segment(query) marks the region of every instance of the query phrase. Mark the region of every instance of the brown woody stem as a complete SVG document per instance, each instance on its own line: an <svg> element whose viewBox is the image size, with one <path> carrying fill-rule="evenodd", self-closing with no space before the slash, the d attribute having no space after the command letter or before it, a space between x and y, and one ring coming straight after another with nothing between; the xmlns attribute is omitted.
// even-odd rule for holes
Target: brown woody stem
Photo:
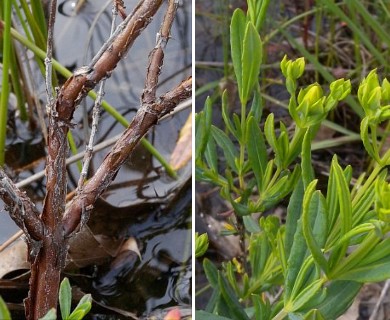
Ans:
<svg viewBox="0 0 390 320"><path fill-rule="evenodd" d="M144 135L156 124L159 119L171 111L182 101L189 98L192 92L192 79L189 78L173 89L161 97L159 101L151 105L142 105L128 127L113 147L93 176L84 186L82 191L74 198L65 215L63 224L65 236L68 236L77 229L82 217L83 211L91 211L96 200L107 188L114 179L118 170L126 160Z"/></svg>
<svg viewBox="0 0 390 320"><path fill-rule="evenodd" d="M68 150L67 135L72 118L76 107L89 91L94 88L99 81L110 76L112 71L134 42L144 28L148 25L162 3L162 0L144 0L139 3L133 12L118 28L114 38L110 39L110 45L100 55L91 67L78 69L65 83L60 90L54 104L51 108L49 118L48 151L46 170L47 179L46 194L42 216L42 221L46 227L47 233L37 254L37 258L32 261L29 295L25 302L26 310L27 319L37 319L45 315L49 309L56 306L61 272L65 264L67 248L67 240L62 223L65 208L66 186L66 173L65 158Z"/></svg>
<svg viewBox="0 0 390 320"><path fill-rule="evenodd" d="M30 291L25 303L27 319L37 319L44 316L51 308L55 308L57 304L60 276L65 264L69 238L78 228L83 219L91 210L97 198L103 193L113 180L119 169L143 136L156 124L159 119L170 112L182 101L189 98L192 92L192 78L188 79L156 100L156 88L163 59L163 50L167 42L174 15L176 11L177 1L170 0L160 32L160 40L151 54L142 105L130 124L103 162L97 171L70 204L69 209L65 212L66 185L67 185L65 159L68 150L67 135L75 109L83 97L103 79L107 78L134 42L144 28L148 25L162 3L162 0L141 0L132 13L127 16L88 66L78 69L65 83L59 91L55 100L51 95L51 81L47 84L50 110L49 119L48 152L46 168L47 184L47 191L41 216L29 198L17 188L0 168L0 196L6 204L12 218L26 234L29 248L29 260L31 264ZM51 50L46 59L50 70ZM54 17L49 21L54 22Z"/></svg>

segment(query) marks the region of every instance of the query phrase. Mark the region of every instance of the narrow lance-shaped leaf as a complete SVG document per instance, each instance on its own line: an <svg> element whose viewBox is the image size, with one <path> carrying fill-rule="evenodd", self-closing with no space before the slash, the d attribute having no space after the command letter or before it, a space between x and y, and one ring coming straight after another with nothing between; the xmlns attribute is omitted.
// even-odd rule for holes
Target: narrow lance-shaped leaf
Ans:
<svg viewBox="0 0 390 320"><path fill-rule="evenodd" d="M216 146L214 139L210 134L210 136L208 140L204 154L206 160L209 167L212 171L213 173L218 174L218 160Z"/></svg>
<svg viewBox="0 0 390 320"><path fill-rule="evenodd" d="M311 151L311 129L307 130L304 136L302 148L302 153L301 151L302 157L301 165L302 169L302 177L304 186L307 187L312 180L313 182L314 176L314 171L312 166Z"/></svg>
<svg viewBox="0 0 390 320"><path fill-rule="evenodd" d="M71 309L71 300L72 296L71 291L71 287L68 278L64 278L62 282L61 283L59 293L59 302L61 313L62 319L67 319L70 313Z"/></svg>
<svg viewBox="0 0 390 320"><path fill-rule="evenodd" d="M335 175L335 171L333 167L332 168L331 166L328 180L327 193L326 199L327 203L328 213L329 229L332 230L336 222L338 215L338 197L336 181Z"/></svg>
<svg viewBox="0 0 390 320"><path fill-rule="evenodd" d="M238 155L237 151L231 140L228 137L223 131L215 126L211 126L211 132L216 142L222 150L224 154L226 160L231 169L237 172L237 167L235 161L235 159Z"/></svg>
<svg viewBox="0 0 390 320"><path fill-rule="evenodd" d="M337 157L335 155L332 161L332 166L335 171L335 176L338 194L339 196L340 216L339 214L341 226L340 231L340 236L342 236L352 229L352 206L350 194L348 186L342 169L339 165L337 161ZM340 257L344 255L345 252L341 252ZM346 245L345 251L347 247Z"/></svg>
<svg viewBox="0 0 390 320"><path fill-rule="evenodd" d="M195 159L198 160L203 154L209 139L210 132L211 128L212 118L212 102L209 96L206 100L204 110L196 115L195 122Z"/></svg>
<svg viewBox="0 0 390 320"><path fill-rule="evenodd" d="M354 300L362 285L354 281L331 281L327 288L327 298L317 307L325 319L336 319L344 313L352 303Z"/></svg>
<svg viewBox="0 0 390 320"><path fill-rule="evenodd" d="M313 180L308 186L305 192L303 203L303 212L302 217L303 233L306 240L307 245L314 259L324 272L327 273L328 271L328 266L327 261L323 254L319 245L313 233L313 224L317 217L318 216L323 214L323 206L322 199L319 191L315 192L315 188L318 180Z"/></svg>
<svg viewBox="0 0 390 320"><path fill-rule="evenodd" d="M222 275L220 272L218 275L218 281L221 292L222 295L228 306L233 319L242 320L249 320L249 319L245 312L243 307L239 302L233 290Z"/></svg>
<svg viewBox="0 0 390 320"><path fill-rule="evenodd" d="M258 79L262 57L262 43L260 37L253 24L249 22L246 27L243 45L243 49L241 61L242 65L242 87L240 96L241 104L246 105L255 84L258 83Z"/></svg>
<svg viewBox="0 0 390 320"><path fill-rule="evenodd" d="M271 252L269 243L267 238L264 232L260 234L252 237L250 242L249 253L251 268L254 275L261 275L264 270L267 261L269 257Z"/></svg>
<svg viewBox="0 0 390 320"><path fill-rule="evenodd" d="M288 265L287 274L285 281L285 292L284 299L285 303L291 299L291 296L297 283L297 278L299 273L302 269L307 251L307 245L305 239L303 235L302 226L302 218L300 218L297 223L297 227L294 236L294 240L291 249L288 261Z"/></svg>
<svg viewBox="0 0 390 320"><path fill-rule="evenodd" d="M255 320L261 320L268 319L270 318L271 308L269 301L267 300L263 303L263 298L259 295L252 294L252 300L255 310Z"/></svg>
<svg viewBox="0 0 390 320"><path fill-rule="evenodd" d="M249 117L248 122L248 143L247 148L248 154L248 158L256 178L258 189L259 191L263 190L263 177L266 169L267 163L267 152L263 136L260 129L258 125L253 117Z"/></svg>
<svg viewBox="0 0 390 320"><path fill-rule="evenodd" d="M206 257L203 261L203 268L205 272L205 274L210 284L214 289L218 288L218 271L214 264L208 259Z"/></svg>
<svg viewBox="0 0 390 320"><path fill-rule="evenodd" d="M265 17L270 0L249 0L248 3L248 12L251 20L256 27L257 31L259 32L265 20Z"/></svg>
<svg viewBox="0 0 390 320"><path fill-rule="evenodd" d="M83 319L85 315L89 312L92 306L92 298L90 294L85 294L80 300L78 304L75 309L69 317L69 320L79 320Z"/></svg>
<svg viewBox="0 0 390 320"><path fill-rule="evenodd" d="M244 38L246 26L246 17L244 13L241 9L236 9L233 14L230 27L231 56L239 90L240 93L242 90L242 61L241 63L243 48Z"/></svg>
<svg viewBox="0 0 390 320"><path fill-rule="evenodd" d="M347 280L354 281L362 283L373 282L378 282L386 280L390 278L390 261L388 257L385 259L383 259L375 263L368 265L354 268L351 270L343 274L338 278L341 280Z"/></svg>
<svg viewBox="0 0 390 320"><path fill-rule="evenodd" d="M287 209L286 225L285 238L285 253L288 258L290 255L291 248L293 244L294 240L294 236L297 229L299 219L301 215L302 210L302 206L304 191L302 179L300 179L296 185L291 196Z"/></svg>
<svg viewBox="0 0 390 320"><path fill-rule="evenodd" d="M233 124L230 118L228 102L228 94L227 90L224 90L221 100L222 102L222 117L224 121L226 127L235 137L236 135L236 131L233 126Z"/></svg>
<svg viewBox="0 0 390 320"><path fill-rule="evenodd" d="M322 315L319 310L315 309L311 309L307 314L306 313L303 320L325 320L325 319Z"/></svg>
<svg viewBox="0 0 390 320"><path fill-rule="evenodd" d="M319 279L313 282L302 290L300 292L297 296L292 303L291 307L289 306L290 307L292 312L298 310L304 306L307 303L315 296L316 296L321 289L323 285L324 280L323 279Z"/></svg>
<svg viewBox="0 0 390 320"><path fill-rule="evenodd" d="M259 90L257 89L258 90L254 90L254 95L252 101L250 112L250 116L251 114L255 119L255 120L258 124L261 120L263 108L262 99Z"/></svg>

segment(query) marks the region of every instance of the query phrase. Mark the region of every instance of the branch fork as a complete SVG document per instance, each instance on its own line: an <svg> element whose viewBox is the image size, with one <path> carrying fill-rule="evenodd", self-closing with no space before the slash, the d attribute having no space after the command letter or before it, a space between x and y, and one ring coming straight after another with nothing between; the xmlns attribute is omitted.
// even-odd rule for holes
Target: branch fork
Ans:
<svg viewBox="0 0 390 320"><path fill-rule="evenodd" d="M132 13L126 16L122 0L114 0L114 6L124 20L116 29L88 66L78 68L58 91L56 97L53 96L51 84L51 56L52 28L54 24L56 6L54 0L52 0L49 22L48 54L45 60L46 66L48 105L49 115L48 153L46 166L47 188L42 214L40 214L28 196L16 187L0 167L0 197L5 203L13 219L26 235L31 266L30 289L28 297L25 301L26 319L37 319L44 316L50 308L56 307L61 273L65 265L69 239L86 223L96 200L107 188L114 179L118 171L144 135L157 123L160 118L169 113L183 100L190 98L192 91L192 78L185 80L177 86L160 97L156 98L158 79L163 64L164 50L169 39L169 35L177 7L177 1L170 0L155 46L150 55L145 84L141 99L141 107L127 128L89 181L84 183L86 174L81 176L76 196L66 210L66 165L65 158L68 150L67 135L75 109L88 92L104 79L109 77L119 62L161 6L163 0L141 0ZM92 151L93 145L88 143L87 149Z"/></svg>

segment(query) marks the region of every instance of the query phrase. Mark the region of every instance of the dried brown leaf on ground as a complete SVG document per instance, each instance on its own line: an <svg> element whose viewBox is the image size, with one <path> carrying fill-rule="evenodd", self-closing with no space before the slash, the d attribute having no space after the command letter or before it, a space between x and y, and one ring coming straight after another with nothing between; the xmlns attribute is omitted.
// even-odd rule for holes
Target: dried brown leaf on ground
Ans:
<svg viewBox="0 0 390 320"><path fill-rule="evenodd" d="M192 156L192 113L190 113L183 127L180 132L179 138L173 151L171 155L170 163L174 170L178 170L184 167L191 160Z"/></svg>

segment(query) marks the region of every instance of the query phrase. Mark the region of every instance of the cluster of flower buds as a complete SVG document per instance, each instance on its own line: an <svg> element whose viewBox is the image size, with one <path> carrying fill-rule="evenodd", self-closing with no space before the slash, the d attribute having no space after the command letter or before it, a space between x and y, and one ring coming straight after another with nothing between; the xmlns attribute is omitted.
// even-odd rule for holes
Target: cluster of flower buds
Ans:
<svg viewBox="0 0 390 320"><path fill-rule="evenodd" d="M364 111L365 115L361 123L361 128L360 132L363 143L366 150L370 155L373 158L381 165L387 165L388 161L381 157L379 150L377 138L377 133L378 125L382 122L390 119L390 105L385 104L390 101L390 82L385 78L380 85L376 69L373 69L362 81L358 90L358 99Z"/></svg>
<svg viewBox="0 0 390 320"><path fill-rule="evenodd" d="M378 213L379 219L386 222L390 222L390 184L385 181L379 178L376 182L375 187L376 199L375 204L376 212Z"/></svg>
<svg viewBox="0 0 390 320"><path fill-rule="evenodd" d="M325 119L329 111L333 109L339 101L343 100L351 91L351 85L350 80L338 79L330 84L330 92L328 96L324 95L322 88L318 83L311 84L307 87L300 90L297 98L296 99L297 79L303 75L305 64L303 57L295 60L288 60L286 56L285 56L280 64L282 72L286 79L286 86L291 96L289 104L289 112L294 120L300 128L307 128L318 124Z"/></svg>

